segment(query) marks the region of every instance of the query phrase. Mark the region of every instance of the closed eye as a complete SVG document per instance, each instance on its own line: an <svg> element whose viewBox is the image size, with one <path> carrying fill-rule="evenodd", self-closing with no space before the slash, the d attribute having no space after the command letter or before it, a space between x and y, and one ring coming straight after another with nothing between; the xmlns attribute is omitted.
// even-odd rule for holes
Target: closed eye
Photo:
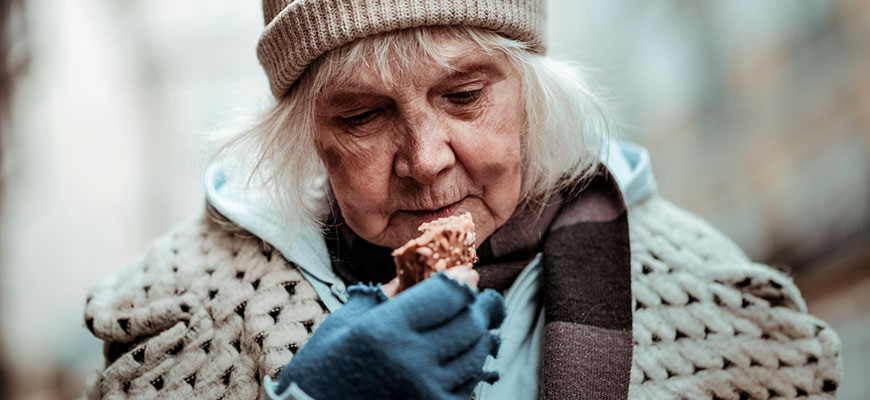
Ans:
<svg viewBox="0 0 870 400"><path fill-rule="evenodd" d="M444 97L453 103L462 105L466 104L470 104L477 100L480 96L482 92L482 88L477 90L458 92L444 95Z"/></svg>
<svg viewBox="0 0 870 400"><path fill-rule="evenodd" d="M382 110L381 108L377 108L371 110L350 116L346 117L339 117L340 122L344 125L350 127L354 127L363 125L369 122L375 118Z"/></svg>

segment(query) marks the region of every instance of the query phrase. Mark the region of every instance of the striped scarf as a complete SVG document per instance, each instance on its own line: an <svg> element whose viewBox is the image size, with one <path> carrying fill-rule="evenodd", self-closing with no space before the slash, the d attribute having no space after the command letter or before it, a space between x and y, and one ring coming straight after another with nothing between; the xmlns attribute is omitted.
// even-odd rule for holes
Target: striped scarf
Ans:
<svg viewBox="0 0 870 400"><path fill-rule="evenodd" d="M541 391L544 398L563 399L573 398L627 399L632 356L632 330L630 256L627 212L615 179L603 167L592 179L569 190L554 194L545 206L527 204L519 208L511 218L478 248L479 263L475 267L481 275L480 288L490 288L504 292L538 252L543 252L544 272L545 341L543 352ZM331 219L326 239L336 272L349 284L368 281L384 283L395 277L395 270L384 269L382 265L392 265L391 249L373 245L358 237L343 224L338 216Z"/></svg>

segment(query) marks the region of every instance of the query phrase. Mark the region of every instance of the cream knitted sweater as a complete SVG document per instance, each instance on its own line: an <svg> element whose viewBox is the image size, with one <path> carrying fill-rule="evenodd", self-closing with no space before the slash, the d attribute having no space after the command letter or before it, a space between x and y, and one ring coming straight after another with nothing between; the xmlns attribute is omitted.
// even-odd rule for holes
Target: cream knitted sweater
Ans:
<svg viewBox="0 0 870 400"><path fill-rule="evenodd" d="M328 312L311 286L292 263L258 239L204 216L184 223L157 240L136 261L92 289L85 304L85 325L105 343L106 366L89 383L85 398L252 399L262 397L262 379L268 375L274 379ZM809 315L799 293L789 278L768 267L752 263L731 241L697 218L655 195L629 208L632 277L634 349L629 397L662 399L833 398L842 374L838 337L825 323Z"/></svg>

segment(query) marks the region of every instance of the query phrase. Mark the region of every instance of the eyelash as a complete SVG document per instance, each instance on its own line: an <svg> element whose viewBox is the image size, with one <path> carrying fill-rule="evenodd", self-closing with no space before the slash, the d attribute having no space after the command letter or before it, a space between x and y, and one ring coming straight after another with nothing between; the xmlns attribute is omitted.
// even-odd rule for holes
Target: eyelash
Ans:
<svg viewBox="0 0 870 400"><path fill-rule="evenodd" d="M347 117L340 118L341 123L346 126L351 127L355 127L363 125L371 121L381 109L379 108L371 110L355 115Z"/></svg>
<svg viewBox="0 0 870 400"><path fill-rule="evenodd" d="M340 122L347 127L357 127L365 124L371 121L381 110L380 108L371 110L352 116L339 118ZM453 103L459 105L468 105L478 100L482 93L483 89L477 89L479 90L466 91L447 94L443 96Z"/></svg>
<svg viewBox="0 0 870 400"><path fill-rule="evenodd" d="M477 90L460 92L448 94L443 97L445 97L455 104L464 105L470 104L474 102L479 98L482 93L482 88Z"/></svg>

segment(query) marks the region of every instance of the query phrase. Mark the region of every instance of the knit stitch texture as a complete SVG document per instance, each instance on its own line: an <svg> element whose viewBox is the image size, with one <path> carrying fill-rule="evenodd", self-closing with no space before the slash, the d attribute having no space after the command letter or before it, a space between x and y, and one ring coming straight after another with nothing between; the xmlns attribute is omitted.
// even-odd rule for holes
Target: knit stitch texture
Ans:
<svg viewBox="0 0 870 400"><path fill-rule="evenodd" d="M262 378L267 375L274 379L328 313L311 286L292 264L255 237L231 230L206 215L183 224L154 242L140 258L91 290L85 306L85 326L105 343L106 366L88 384L86 399L110 398L249 399L262 397ZM734 244L703 221L655 196L629 208L634 348L629 391L629 398L683 399L806 398L833 399L842 374L839 338L825 323L807 314L805 305L791 279L773 269L750 262Z"/></svg>
<svg viewBox="0 0 870 400"><path fill-rule="evenodd" d="M182 224L153 243L143 256L111 278L92 289L86 301L85 326L104 342L105 368L89 385L86 398L252 399L261 397L261 378L267 375L275 378L327 313L325 306L295 266L255 237L234 231L227 231L207 215Z"/></svg>
<svg viewBox="0 0 870 400"><path fill-rule="evenodd" d="M658 197L653 197L630 210L631 263L632 273L634 350L629 397L659 399L772 399L802 397L818 399L833 399L842 375L839 337L824 322L807 314L807 309L797 289L788 277L768 267L750 262L735 245L704 222Z"/></svg>
<svg viewBox="0 0 870 400"><path fill-rule="evenodd" d="M291 0L263 0L263 7L265 28L259 40L257 54L269 80L271 91L275 97L282 97L302 74L309 64L324 53L360 38L386 32L421 26L466 25L492 30L512 39L527 43L532 50L543 51L544 1L540 0Z"/></svg>

